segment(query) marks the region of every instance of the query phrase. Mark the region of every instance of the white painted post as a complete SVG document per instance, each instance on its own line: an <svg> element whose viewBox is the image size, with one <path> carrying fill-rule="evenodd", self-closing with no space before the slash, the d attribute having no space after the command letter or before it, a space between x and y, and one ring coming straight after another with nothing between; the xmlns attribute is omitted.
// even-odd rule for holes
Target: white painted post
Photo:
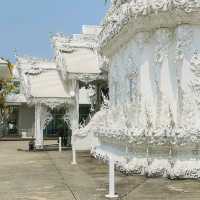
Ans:
<svg viewBox="0 0 200 200"><path fill-rule="evenodd" d="M59 152L62 152L62 139L63 138L59 137Z"/></svg>
<svg viewBox="0 0 200 200"><path fill-rule="evenodd" d="M35 148L38 149L43 149L43 130L41 130L41 111L42 107L41 109L41 104L37 103L35 105Z"/></svg>
<svg viewBox="0 0 200 200"><path fill-rule="evenodd" d="M109 161L109 194L104 197L109 198L116 198L119 196L115 194L115 172L114 165L114 161L110 156Z"/></svg>
<svg viewBox="0 0 200 200"><path fill-rule="evenodd" d="M71 164L74 165L76 165L77 164L76 159L76 150L74 145L72 145L72 160Z"/></svg>
<svg viewBox="0 0 200 200"><path fill-rule="evenodd" d="M74 86L75 94L75 105L74 110L71 114L73 115L73 120L71 121L72 131L72 160L71 164L74 165L78 164L77 163L76 159L76 155L75 138L75 134L74 136L75 130L79 128L79 82L76 80L74 80L75 88Z"/></svg>

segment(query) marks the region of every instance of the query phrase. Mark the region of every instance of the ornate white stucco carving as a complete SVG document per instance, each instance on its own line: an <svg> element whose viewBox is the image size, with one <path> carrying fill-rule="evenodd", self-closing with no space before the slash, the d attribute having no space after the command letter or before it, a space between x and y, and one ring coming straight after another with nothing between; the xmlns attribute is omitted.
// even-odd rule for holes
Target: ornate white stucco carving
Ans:
<svg viewBox="0 0 200 200"><path fill-rule="evenodd" d="M101 29L101 26L82 26L82 33L78 34L75 34L71 36L65 36L62 34L57 34L52 37L52 43L54 47L55 51L55 61L56 59L58 69L60 70L64 80L71 79L78 80L87 84L96 80L107 80L106 74L101 74L99 68L107 65L106 64L105 59L98 58L96 51L98 43L97 36ZM80 57L76 62L74 61L76 57ZM87 57L87 60L84 59L84 56ZM73 63L75 66L74 68ZM84 65L86 66L81 66Z"/></svg>
<svg viewBox="0 0 200 200"><path fill-rule="evenodd" d="M107 75L105 74L94 74L90 73L92 74L88 73L68 73L68 78L71 79L78 80L84 83L89 84L89 83L94 81L97 80L107 80Z"/></svg>
<svg viewBox="0 0 200 200"><path fill-rule="evenodd" d="M70 99L62 98L58 98L54 97L56 98L33 98L29 99L28 103L31 105L33 105L39 103L48 107L53 110L54 108L66 105L67 104L71 104L73 103L73 99L72 98Z"/></svg>
<svg viewBox="0 0 200 200"><path fill-rule="evenodd" d="M63 117L64 122L68 125L67 126L71 129L71 115L70 117L71 113L68 111L70 110L67 110Z"/></svg>
<svg viewBox="0 0 200 200"><path fill-rule="evenodd" d="M200 99L199 101L200 93L200 54L197 52L196 51L192 57L191 62L191 70L192 72L194 77L193 78L191 82L191 87L193 94L194 99L196 104L196 108L197 109L193 108L199 112L196 114L196 118L199 118L200 114L199 116L200 108ZM198 121L196 121L196 124L200 129L200 125Z"/></svg>
<svg viewBox="0 0 200 200"><path fill-rule="evenodd" d="M41 131L43 131L48 125L51 121L52 121L53 117L49 109L48 108L48 107L43 106L41 110L41 114L40 112L41 118Z"/></svg>
<svg viewBox="0 0 200 200"><path fill-rule="evenodd" d="M199 0L145 0L147 1L140 0L134 1L136 0L128 0L115 3L117 2L112 2L111 7L106 16L103 22L103 28L100 34L100 40L101 46L107 45L111 39L112 39L121 32L124 27L130 23L133 23L132 29L137 32L146 28L154 26L158 28L170 24L176 25L180 24L184 20L191 24L191 20L186 20L190 18L190 17L194 19L192 13L199 12L200 4ZM151 24L141 23L145 20L146 15L151 17ZM166 21L167 18L170 21Z"/></svg>
<svg viewBox="0 0 200 200"><path fill-rule="evenodd" d="M190 47L192 43L193 35L193 31L191 27L192 26L186 25L183 25L179 26L176 30L177 39L176 50L176 59L178 60L182 60L184 57L184 53L186 53Z"/></svg>
<svg viewBox="0 0 200 200"><path fill-rule="evenodd" d="M92 149L92 153L95 157L106 160L110 154L116 162L117 167L122 171L129 174L145 174L148 176L161 176L173 178L200 178L199 146L200 138L199 112L200 70L200 58L199 54L200 46L199 37L200 29L199 25L189 25L180 24L179 26L151 29L131 35L128 41L119 48L112 52L112 48L115 44L110 41L109 42L112 53L108 54L102 49L102 56L107 56L109 60L109 74L110 106L102 109L92 118L90 123L80 131L87 133L91 132L99 138L100 144ZM160 6L154 4L154 9L158 9L158 19ZM180 6L181 2L173 2L176 6ZM111 9L119 9L120 3L119 5ZM188 5L186 0L182 7ZM149 12L147 7L142 11ZM113 26L110 30L115 30L116 26ZM124 40L124 36L120 35L120 39ZM130 3L126 1L124 5ZM140 3L145 4L144 1Z"/></svg>
<svg viewBox="0 0 200 200"><path fill-rule="evenodd" d="M43 131L47 126L53 118L51 113L50 112L49 108L39 103L36 103L35 106L35 145L36 149L42 149L43 147Z"/></svg>

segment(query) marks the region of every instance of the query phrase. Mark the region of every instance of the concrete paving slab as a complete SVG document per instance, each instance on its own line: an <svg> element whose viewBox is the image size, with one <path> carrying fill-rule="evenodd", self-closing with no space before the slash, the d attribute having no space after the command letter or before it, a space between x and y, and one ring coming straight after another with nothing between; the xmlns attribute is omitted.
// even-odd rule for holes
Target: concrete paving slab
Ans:
<svg viewBox="0 0 200 200"><path fill-rule="evenodd" d="M16 151L20 148L23 149L28 147L28 141L0 141L0 200L84 200L106 200L105 196L108 192L108 166L100 161L96 160L90 156L88 152L78 152L77 157L78 165L71 165L71 151L66 151L60 152L56 151L42 152L34 152ZM119 200L192 200L196 200L200 198L200 181L187 180L173 181L167 179L161 178L152 179L141 176L127 176L116 171L116 190L119 195Z"/></svg>

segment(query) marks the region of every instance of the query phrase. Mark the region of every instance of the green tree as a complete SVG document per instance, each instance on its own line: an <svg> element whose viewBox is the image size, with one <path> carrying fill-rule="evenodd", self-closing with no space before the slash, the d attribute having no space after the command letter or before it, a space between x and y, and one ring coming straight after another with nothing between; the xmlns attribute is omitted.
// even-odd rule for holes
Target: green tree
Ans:
<svg viewBox="0 0 200 200"><path fill-rule="evenodd" d="M15 88L13 83L12 80L12 75L10 75L10 77L8 79L4 80L0 80L0 124L4 123L8 118L10 112L11 112L10 108L6 103L6 96L13 91L14 91ZM10 62L9 62L8 61L8 66L10 70L11 73L13 66Z"/></svg>

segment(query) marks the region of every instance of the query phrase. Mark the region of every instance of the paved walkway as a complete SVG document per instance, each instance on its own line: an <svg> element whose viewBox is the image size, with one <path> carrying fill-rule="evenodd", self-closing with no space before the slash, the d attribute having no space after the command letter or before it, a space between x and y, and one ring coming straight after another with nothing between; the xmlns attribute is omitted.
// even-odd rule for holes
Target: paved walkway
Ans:
<svg viewBox="0 0 200 200"><path fill-rule="evenodd" d="M18 148L23 148L27 147L27 142L21 142L0 142L0 200L76 200L102 200L106 198L104 196L107 192L108 185L107 182L107 175L108 167L101 162L90 157L88 153L78 153L78 165L74 166L70 164L71 158L71 151L66 151L61 153L53 151L47 152L31 152L17 151ZM200 181L171 181L163 178L161 179L147 179L141 176L127 176L117 173L117 191L119 194L121 200L169 200L195 200L200 199Z"/></svg>

